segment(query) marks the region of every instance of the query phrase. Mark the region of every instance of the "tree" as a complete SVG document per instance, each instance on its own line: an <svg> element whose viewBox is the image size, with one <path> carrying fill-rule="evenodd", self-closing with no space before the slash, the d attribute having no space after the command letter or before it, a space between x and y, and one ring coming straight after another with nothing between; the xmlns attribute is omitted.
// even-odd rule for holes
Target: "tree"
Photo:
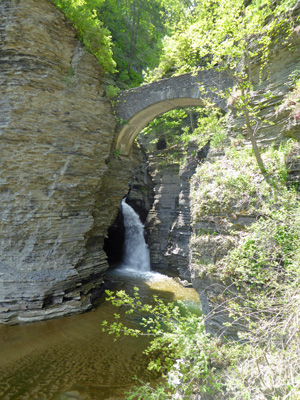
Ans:
<svg viewBox="0 0 300 400"><path fill-rule="evenodd" d="M184 24L189 21L195 7L193 0L69 0L52 0L78 30L79 36L90 52L96 56L106 72L116 73L117 80L128 86L139 86L143 81L143 70L156 68L160 56L163 38L167 35L171 35L181 26L184 31Z"/></svg>
<svg viewBox="0 0 300 400"><path fill-rule="evenodd" d="M155 68L160 57L162 42L164 36L172 33L178 25L181 20L186 20L186 15L189 14L188 8L192 6L190 1L176 0L168 1L164 0L106 0L97 7L97 16L111 32L113 44L113 50L114 58L117 64L118 76L119 80L132 86L136 86L143 82L142 74L143 70Z"/></svg>
<svg viewBox="0 0 300 400"><path fill-rule="evenodd" d="M119 313L114 313L115 321L110 324L106 321L102 322L102 330L115 335L116 339L126 335L134 337L143 336L149 337L150 342L144 353L150 357L148 370L161 374L164 380L154 386L147 383L134 388L127 394L126 399L145 399L149 400L186 399L191 398L196 389L198 394L213 393L222 387L215 370L211 365L211 360L217 357L219 350L215 342L205 330L204 318L194 313L181 302L165 304L158 296L153 296L152 304L142 303L138 288L134 286L134 293L131 297L123 291L116 292L106 291L107 296L106 300L111 301L113 305L125 310L125 314L139 315L137 328L128 327L121 322Z"/></svg>
<svg viewBox="0 0 300 400"><path fill-rule="evenodd" d="M183 30L164 40L164 54L161 60L162 72L171 66L176 67L177 72L182 72L213 68L226 71L236 83L234 99L234 105L240 114L244 116L245 124L254 152L257 162L262 172L266 177L266 171L256 142L255 135L259 126L259 108L251 106L251 94L253 90L253 82L251 74L251 62L254 57L260 57L262 69L266 68L270 50L270 46L275 33L281 29L284 33L284 38L290 35L293 22L286 18L286 12L297 0L285 0L275 3L270 0L243 1L237 0L208 0L199 2L193 13L192 23Z"/></svg>

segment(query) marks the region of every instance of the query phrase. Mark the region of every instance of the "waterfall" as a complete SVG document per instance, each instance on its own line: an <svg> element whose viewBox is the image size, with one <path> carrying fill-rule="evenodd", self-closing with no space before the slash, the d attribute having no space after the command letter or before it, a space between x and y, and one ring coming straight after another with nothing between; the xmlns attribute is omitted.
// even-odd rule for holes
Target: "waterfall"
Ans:
<svg viewBox="0 0 300 400"><path fill-rule="evenodd" d="M122 211L124 219L125 233L124 255L122 264L122 268L124 268L140 272L146 272L150 271L150 260L149 251L146 243L144 237L144 227L137 213L133 209L133 208L126 203L124 198L122 201Z"/></svg>

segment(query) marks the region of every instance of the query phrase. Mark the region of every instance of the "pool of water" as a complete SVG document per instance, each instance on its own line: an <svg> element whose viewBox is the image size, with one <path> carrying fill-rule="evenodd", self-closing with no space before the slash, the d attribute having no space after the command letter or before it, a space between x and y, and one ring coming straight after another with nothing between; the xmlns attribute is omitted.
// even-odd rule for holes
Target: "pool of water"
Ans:
<svg viewBox="0 0 300 400"><path fill-rule="evenodd" d="M147 358L142 354L147 344L147 339L126 337L114 341L114 337L102 332L101 325L102 320L112 321L114 313L119 311L105 300L101 299L94 310L86 313L50 321L14 326L0 326L0 400L115 400L124 399L124 391L128 390L133 384L133 376L137 376L141 379L151 379L147 371ZM134 285L140 287L140 294L143 301L150 301L153 293L168 301L184 300L200 310L200 305L197 293L192 289L183 287L173 279L157 273L138 274L130 271L122 271L114 270L108 276L110 286L117 290L124 290L128 293L132 293ZM126 321L130 325L135 325L134 317Z"/></svg>

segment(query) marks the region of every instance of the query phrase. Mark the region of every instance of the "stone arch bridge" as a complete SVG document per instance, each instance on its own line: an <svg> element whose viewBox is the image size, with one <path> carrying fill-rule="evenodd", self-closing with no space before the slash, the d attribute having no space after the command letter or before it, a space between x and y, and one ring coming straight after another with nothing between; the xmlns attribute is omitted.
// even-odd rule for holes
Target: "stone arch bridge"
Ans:
<svg viewBox="0 0 300 400"><path fill-rule="evenodd" d="M132 147L134 141L139 132L144 128L156 117L172 109L195 106L204 106L207 99L218 107L224 110L226 109L226 104L223 98L218 95L219 91L233 86L233 81L223 72L218 72L212 69L207 71L201 71L196 76L189 73L165 79L122 92L113 99L114 111L118 121L116 143L115 148L123 155L128 155Z"/></svg>

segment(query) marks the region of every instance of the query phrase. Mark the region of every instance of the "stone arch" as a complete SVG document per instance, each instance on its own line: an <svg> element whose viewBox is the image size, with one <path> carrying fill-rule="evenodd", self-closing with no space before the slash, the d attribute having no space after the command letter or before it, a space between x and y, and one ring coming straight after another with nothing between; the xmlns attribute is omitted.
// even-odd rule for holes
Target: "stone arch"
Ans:
<svg viewBox="0 0 300 400"><path fill-rule="evenodd" d="M224 110L226 109L226 104L224 100L217 92L233 86L233 82L225 73L212 70L208 71L202 71L196 75L188 74L181 75L171 78L163 79L159 81L123 92L114 99L114 110L118 121L116 143L115 148L123 155L128 155L132 147L134 141L139 132L149 124L153 119L162 114L175 108L181 108L195 106L204 106L207 101L213 102L218 107Z"/></svg>

